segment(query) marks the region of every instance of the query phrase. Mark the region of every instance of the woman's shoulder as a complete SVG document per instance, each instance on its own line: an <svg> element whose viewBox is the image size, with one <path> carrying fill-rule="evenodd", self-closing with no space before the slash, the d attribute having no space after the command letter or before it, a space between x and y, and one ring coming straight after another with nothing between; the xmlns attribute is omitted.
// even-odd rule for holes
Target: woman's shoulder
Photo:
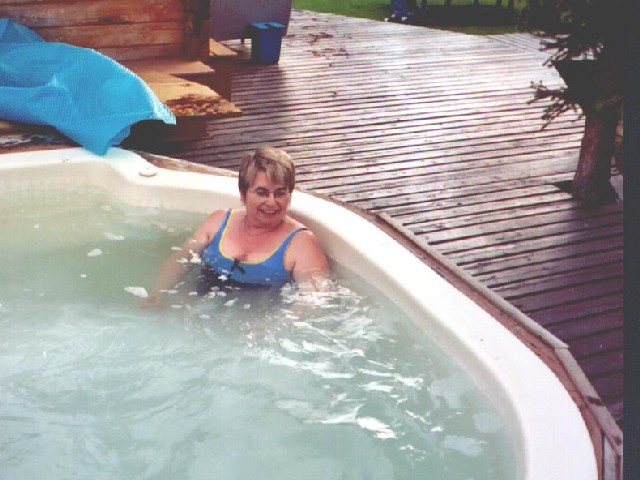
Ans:
<svg viewBox="0 0 640 480"><path fill-rule="evenodd" d="M295 235L291 243L289 251L288 260L293 267L294 274L297 280L301 281L307 279L314 274L325 274L329 271L329 267L327 257L316 235L310 229L306 229L299 231Z"/></svg>
<svg viewBox="0 0 640 480"><path fill-rule="evenodd" d="M217 229L222 223L227 216L231 214L232 210L230 209L219 209L219 210L212 211L204 222L204 224L207 224L209 228L215 227Z"/></svg>
<svg viewBox="0 0 640 480"><path fill-rule="evenodd" d="M214 211L204 220L195 233L194 236L198 240L202 242L210 242L213 237L223 224L226 216L231 213L231 209L222 209Z"/></svg>
<svg viewBox="0 0 640 480"><path fill-rule="evenodd" d="M297 230L301 230L308 231L307 227L301 222L287 215L286 219L286 223L289 225L288 229L292 232Z"/></svg>
<svg viewBox="0 0 640 480"><path fill-rule="evenodd" d="M290 228L290 234L293 235L292 241L292 245L303 249L313 246L317 245L318 241L316 235L305 225L301 222L291 218L292 222Z"/></svg>

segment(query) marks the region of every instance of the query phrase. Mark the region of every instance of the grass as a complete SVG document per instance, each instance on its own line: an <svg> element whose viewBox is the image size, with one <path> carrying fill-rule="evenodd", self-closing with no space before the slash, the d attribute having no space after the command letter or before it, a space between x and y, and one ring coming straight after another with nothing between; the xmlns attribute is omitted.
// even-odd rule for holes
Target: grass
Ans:
<svg viewBox="0 0 640 480"><path fill-rule="evenodd" d="M318 12L338 14L346 16L364 18L382 21L390 15L391 0L293 0L293 8ZM475 34L488 34L511 33L517 31L517 27L513 25L485 25L466 22L458 24L453 21L443 25L430 24L429 27L438 28L464 33ZM452 6L473 6L473 0L452 0ZM515 0L515 9L520 10L528 4L528 0ZM446 0L427 0L427 6L434 6L443 5ZM480 6L492 6L496 4L496 0L480 0ZM502 4L506 6L508 0L503 0ZM421 5L421 0L417 0L417 4Z"/></svg>
<svg viewBox="0 0 640 480"><path fill-rule="evenodd" d="M293 0L293 8L318 12L337 14L352 17L366 18L381 21L390 15L390 0Z"/></svg>

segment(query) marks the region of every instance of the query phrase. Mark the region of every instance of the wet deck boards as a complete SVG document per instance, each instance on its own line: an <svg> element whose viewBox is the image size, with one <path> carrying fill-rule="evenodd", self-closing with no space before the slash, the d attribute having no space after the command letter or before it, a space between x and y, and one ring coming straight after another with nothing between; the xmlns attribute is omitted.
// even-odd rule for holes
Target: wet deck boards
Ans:
<svg viewBox="0 0 640 480"><path fill-rule="evenodd" d="M541 131L543 104L528 104L532 97L531 82L543 81L550 86L560 84L554 70L542 66L548 55L538 50L538 40L525 34L479 37L435 30L306 12L294 11L279 65L257 66L241 61L236 65L233 101L243 110L244 116L210 121L205 139L183 144L154 144L151 150L195 162L236 170L241 156L262 144L285 148L297 159L299 186L374 213L385 212L566 343L616 420L622 420L622 204L589 211L557 186L573 178L583 127L576 114L566 114ZM251 43L225 42L247 58Z"/></svg>

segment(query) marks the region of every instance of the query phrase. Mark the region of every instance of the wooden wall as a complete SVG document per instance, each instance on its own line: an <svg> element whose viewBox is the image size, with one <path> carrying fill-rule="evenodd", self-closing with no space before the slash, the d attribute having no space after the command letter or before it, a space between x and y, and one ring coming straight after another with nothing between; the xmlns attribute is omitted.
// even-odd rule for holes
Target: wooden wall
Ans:
<svg viewBox="0 0 640 480"><path fill-rule="evenodd" d="M0 18L10 18L33 29L47 41L68 43L97 50L119 61L152 58L199 58L205 43L208 49L208 0L0 0Z"/></svg>

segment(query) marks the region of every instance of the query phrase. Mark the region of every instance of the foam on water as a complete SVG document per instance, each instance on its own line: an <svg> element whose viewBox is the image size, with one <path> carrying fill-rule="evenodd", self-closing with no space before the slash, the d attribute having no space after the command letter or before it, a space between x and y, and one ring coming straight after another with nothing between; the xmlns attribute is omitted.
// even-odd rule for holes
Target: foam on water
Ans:
<svg viewBox="0 0 640 480"><path fill-rule="evenodd" d="M353 278L339 277L329 292L306 295L288 287L278 296L247 292L202 298L193 295L192 277L173 293L171 307L158 312L137 307L160 265L204 217L199 215L134 208L115 202L99 192L69 191L0 198L1 243L0 266L0 478L65 478L300 479L399 479L504 480L514 478L515 465L500 416L460 370L398 310L368 286Z"/></svg>

